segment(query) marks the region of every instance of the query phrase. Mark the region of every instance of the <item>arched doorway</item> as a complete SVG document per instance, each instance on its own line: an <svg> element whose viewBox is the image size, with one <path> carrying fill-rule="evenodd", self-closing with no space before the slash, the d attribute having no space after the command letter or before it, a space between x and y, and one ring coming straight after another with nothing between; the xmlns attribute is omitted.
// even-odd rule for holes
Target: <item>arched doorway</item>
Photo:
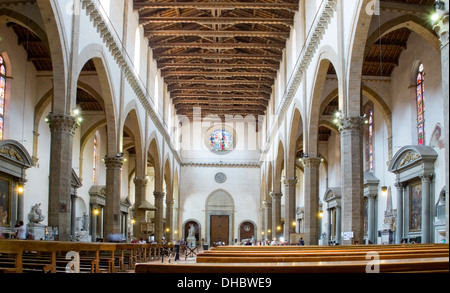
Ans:
<svg viewBox="0 0 450 293"><path fill-rule="evenodd" d="M251 240L252 238L256 239L256 225L251 221L245 221L241 223L239 227L239 240L241 243L247 240Z"/></svg>
<svg viewBox="0 0 450 293"><path fill-rule="evenodd" d="M226 245L231 245L233 237L234 215L235 207L233 198L227 191L219 189L211 193L206 200L206 233L207 231L206 242L211 246L215 246L219 242Z"/></svg>

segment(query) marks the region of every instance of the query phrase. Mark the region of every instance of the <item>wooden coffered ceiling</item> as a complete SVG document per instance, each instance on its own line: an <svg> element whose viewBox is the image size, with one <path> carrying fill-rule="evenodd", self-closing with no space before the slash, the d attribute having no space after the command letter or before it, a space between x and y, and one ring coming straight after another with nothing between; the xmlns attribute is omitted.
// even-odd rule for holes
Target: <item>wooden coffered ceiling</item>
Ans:
<svg viewBox="0 0 450 293"><path fill-rule="evenodd" d="M189 117L193 116L193 108L201 107L202 115L219 115L222 119L224 115L264 115L280 65L286 41L289 37L294 15L298 8L299 0L236 0L206 1L134 0L134 8L138 11L142 25L155 59L170 93L177 113Z"/></svg>

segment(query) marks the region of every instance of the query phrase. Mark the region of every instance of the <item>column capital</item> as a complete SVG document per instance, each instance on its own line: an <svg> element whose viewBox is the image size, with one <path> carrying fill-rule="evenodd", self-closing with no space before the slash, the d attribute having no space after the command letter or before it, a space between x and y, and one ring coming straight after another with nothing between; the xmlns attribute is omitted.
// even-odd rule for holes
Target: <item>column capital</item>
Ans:
<svg viewBox="0 0 450 293"><path fill-rule="evenodd" d="M145 179L138 178L137 177L133 179L134 184L138 186L147 186L148 182L148 181L149 180Z"/></svg>
<svg viewBox="0 0 450 293"><path fill-rule="evenodd" d="M271 192L269 193L270 197L274 199L275 198L281 198L283 195L283 193L279 193Z"/></svg>
<svg viewBox="0 0 450 293"><path fill-rule="evenodd" d="M118 169L122 168L123 164L123 161L121 157L117 157L117 156L115 157L105 157L104 160L105 165L107 169Z"/></svg>
<svg viewBox="0 0 450 293"><path fill-rule="evenodd" d="M403 182L397 182L393 185L398 189L402 189L407 185Z"/></svg>
<svg viewBox="0 0 450 293"><path fill-rule="evenodd" d="M449 13L448 8L447 6L444 10L438 9L436 11L437 19L432 23L433 29L437 35L440 41L442 47L446 46L449 42Z"/></svg>
<svg viewBox="0 0 450 293"><path fill-rule="evenodd" d="M320 167L321 159L317 157L306 157L308 158L303 158L304 167L310 169L318 169Z"/></svg>
<svg viewBox="0 0 450 293"><path fill-rule="evenodd" d="M295 187L299 180L295 177L291 178L287 178L283 180L284 185L287 187L291 188Z"/></svg>
<svg viewBox="0 0 450 293"><path fill-rule="evenodd" d="M153 192L155 199L163 199L165 195L165 193L160 191L155 191Z"/></svg>
<svg viewBox="0 0 450 293"><path fill-rule="evenodd" d="M428 182L428 184L431 180L431 179L433 176L432 172L424 172L418 176L421 178L422 182Z"/></svg>
<svg viewBox="0 0 450 293"><path fill-rule="evenodd" d="M50 128L51 132L58 132L69 133L73 136L74 135L76 130L79 125L75 117L70 116L70 115L50 113L46 118Z"/></svg>
<svg viewBox="0 0 450 293"><path fill-rule="evenodd" d="M364 120L363 117L359 116L349 116L340 119L340 131L342 132L351 131L355 131L362 132L364 124Z"/></svg>

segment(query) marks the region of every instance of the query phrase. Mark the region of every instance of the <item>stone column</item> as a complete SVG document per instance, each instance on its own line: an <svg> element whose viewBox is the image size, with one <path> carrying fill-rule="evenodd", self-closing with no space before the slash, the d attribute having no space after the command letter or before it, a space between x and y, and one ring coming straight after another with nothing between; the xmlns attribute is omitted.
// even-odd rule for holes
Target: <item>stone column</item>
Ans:
<svg viewBox="0 0 450 293"><path fill-rule="evenodd" d="M294 178L286 179L284 181L285 193L284 191L285 197L285 231L284 235L286 240L290 244L290 234L295 232L295 227L292 223L296 220L296 206L295 202L296 190L296 185L298 180L295 176Z"/></svg>
<svg viewBox="0 0 450 293"><path fill-rule="evenodd" d="M100 215L100 209L97 205L93 205L95 206L92 206L91 217L91 240L92 242L96 242L97 234L97 220L98 214L95 214L94 210L98 210Z"/></svg>
<svg viewBox="0 0 450 293"><path fill-rule="evenodd" d="M375 220L375 202L376 194L369 194L368 197L368 229L367 233L368 235L368 239L371 243L375 244L375 238L376 240L375 233L375 229L376 225Z"/></svg>
<svg viewBox="0 0 450 293"><path fill-rule="evenodd" d="M397 189L397 206L396 221L395 223L396 227L395 238L395 242L396 244L400 244L403 237L403 203L404 187L404 183L398 182L395 185Z"/></svg>
<svg viewBox="0 0 450 293"><path fill-rule="evenodd" d="M20 185L23 189L23 191L21 192L17 192L17 208L14 210L17 210L17 216L15 217L10 218L15 221L12 224L12 228L17 222L21 220L25 222L24 207L24 201L25 185L27 181L26 179L22 178L20 178L17 182L17 186L19 187Z"/></svg>
<svg viewBox="0 0 450 293"><path fill-rule="evenodd" d="M146 189L148 181L147 179L135 178L133 181L135 185L135 212L134 216L135 220L135 225L133 228L133 236L139 239L144 236L141 230L141 223L146 221L145 217L146 211L145 209L139 209L139 207L146 199Z"/></svg>
<svg viewBox="0 0 450 293"><path fill-rule="evenodd" d="M320 158L303 158L304 166L305 201L305 214L304 219L305 245L318 245L319 235L319 167L321 162Z"/></svg>
<svg viewBox="0 0 450 293"><path fill-rule="evenodd" d="M265 238L268 238L266 239L271 240L272 236L272 203L267 201L263 204L265 204ZM269 231L270 229L270 233Z"/></svg>
<svg viewBox="0 0 450 293"><path fill-rule="evenodd" d="M165 193L163 192L158 191L154 191L155 203L156 210L155 213L155 240L158 244L162 243L163 231L163 219L164 199Z"/></svg>
<svg viewBox="0 0 450 293"><path fill-rule="evenodd" d="M342 200L342 224L343 232L353 232L353 241L357 241L361 245L364 239L364 219L363 210L364 206L363 185L363 129L364 122L362 117L356 116L354 117L346 117L341 120L341 178ZM354 244L349 240L343 240L344 245Z"/></svg>
<svg viewBox="0 0 450 293"><path fill-rule="evenodd" d="M325 240L326 241L325 245L329 245L329 242L331 238L331 233L332 233L331 229L332 219L332 209L328 208L327 211L327 223L326 230L327 236Z"/></svg>
<svg viewBox="0 0 450 293"><path fill-rule="evenodd" d="M341 206L339 203L336 207L336 237L335 242L341 244L342 242L341 238L342 230L342 219Z"/></svg>
<svg viewBox="0 0 450 293"><path fill-rule="evenodd" d="M49 209L48 222L49 226L58 227L59 231L59 240L64 241L68 241L70 236L71 222L70 203L71 197L72 152L73 140L73 136L78 125L75 118L71 116L63 114L55 114L51 113L47 117L51 133L50 154L49 183Z"/></svg>
<svg viewBox="0 0 450 293"><path fill-rule="evenodd" d="M79 197L75 194L72 194L71 197L71 232L72 240L75 240L76 220L76 199Z"/></svg>
<svg viewBox="0 0 450 293"><path fill-rule="evenodd" d="M106 199L105 206L104 229L104 233L107 240L110 234L116 234L121 233L120 217L121 193L121 173L123 162L122 157L118 156L114 157L105 157L104 160L106 167Z"/></svg>
<svg viewBox="0 0 450 293"><path fill-rule="evenodd" d="M432 175L427 173L423 173L425 174L420 175L422 182L422 199L421 232L421 243L430 243L430 188L430 184Z"/></svg>
<svg viewBox="0 0 450 293"><path fill-rule="evenodd" d="M277 227L281 227L281 197L284 195L281 193L273 193L273 191L270 195L272 198L272 228L271 226L272 234L272 238L276 237L277 239L281 236L281 232L279 231L278 231Z"/></svg>
<svg viewBox="0 0 450 293"><path fill-rule="evenodd" d="M166 197L166 229L169 228L169 232L165 231L166 239L168 241L174 240L173 239L173 212L174 200L168 200L169 197Z"/></svg>
<svg viewBox="0 0 450 293"><path fill-rule="evenodd" d="M444 129L448 130L450 126L449 125L449 0L444 0L444 7L437 9L438 19L435 20L433 24L433 28L436 33L437 34L441 44L441 55L442 77L442 84L444 120ZM445 131L444 143L445 149L445 191L447 195L449 194L449 162L450 158L449 153L449 131ZM449 196L446 197L446 241L449 242Z"/></svg>

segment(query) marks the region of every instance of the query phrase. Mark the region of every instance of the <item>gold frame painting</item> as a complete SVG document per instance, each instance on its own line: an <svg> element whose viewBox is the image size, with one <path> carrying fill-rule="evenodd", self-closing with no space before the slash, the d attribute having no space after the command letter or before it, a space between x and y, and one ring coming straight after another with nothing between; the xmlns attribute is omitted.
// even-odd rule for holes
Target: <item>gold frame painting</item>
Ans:
<svg viewBox="0 0 450 293"><path fill-rule="evenodd" d="M11 191L12 181L8 179L1 177L0 178L0 227L7 227L10 225L11 221Z"/></svg>

